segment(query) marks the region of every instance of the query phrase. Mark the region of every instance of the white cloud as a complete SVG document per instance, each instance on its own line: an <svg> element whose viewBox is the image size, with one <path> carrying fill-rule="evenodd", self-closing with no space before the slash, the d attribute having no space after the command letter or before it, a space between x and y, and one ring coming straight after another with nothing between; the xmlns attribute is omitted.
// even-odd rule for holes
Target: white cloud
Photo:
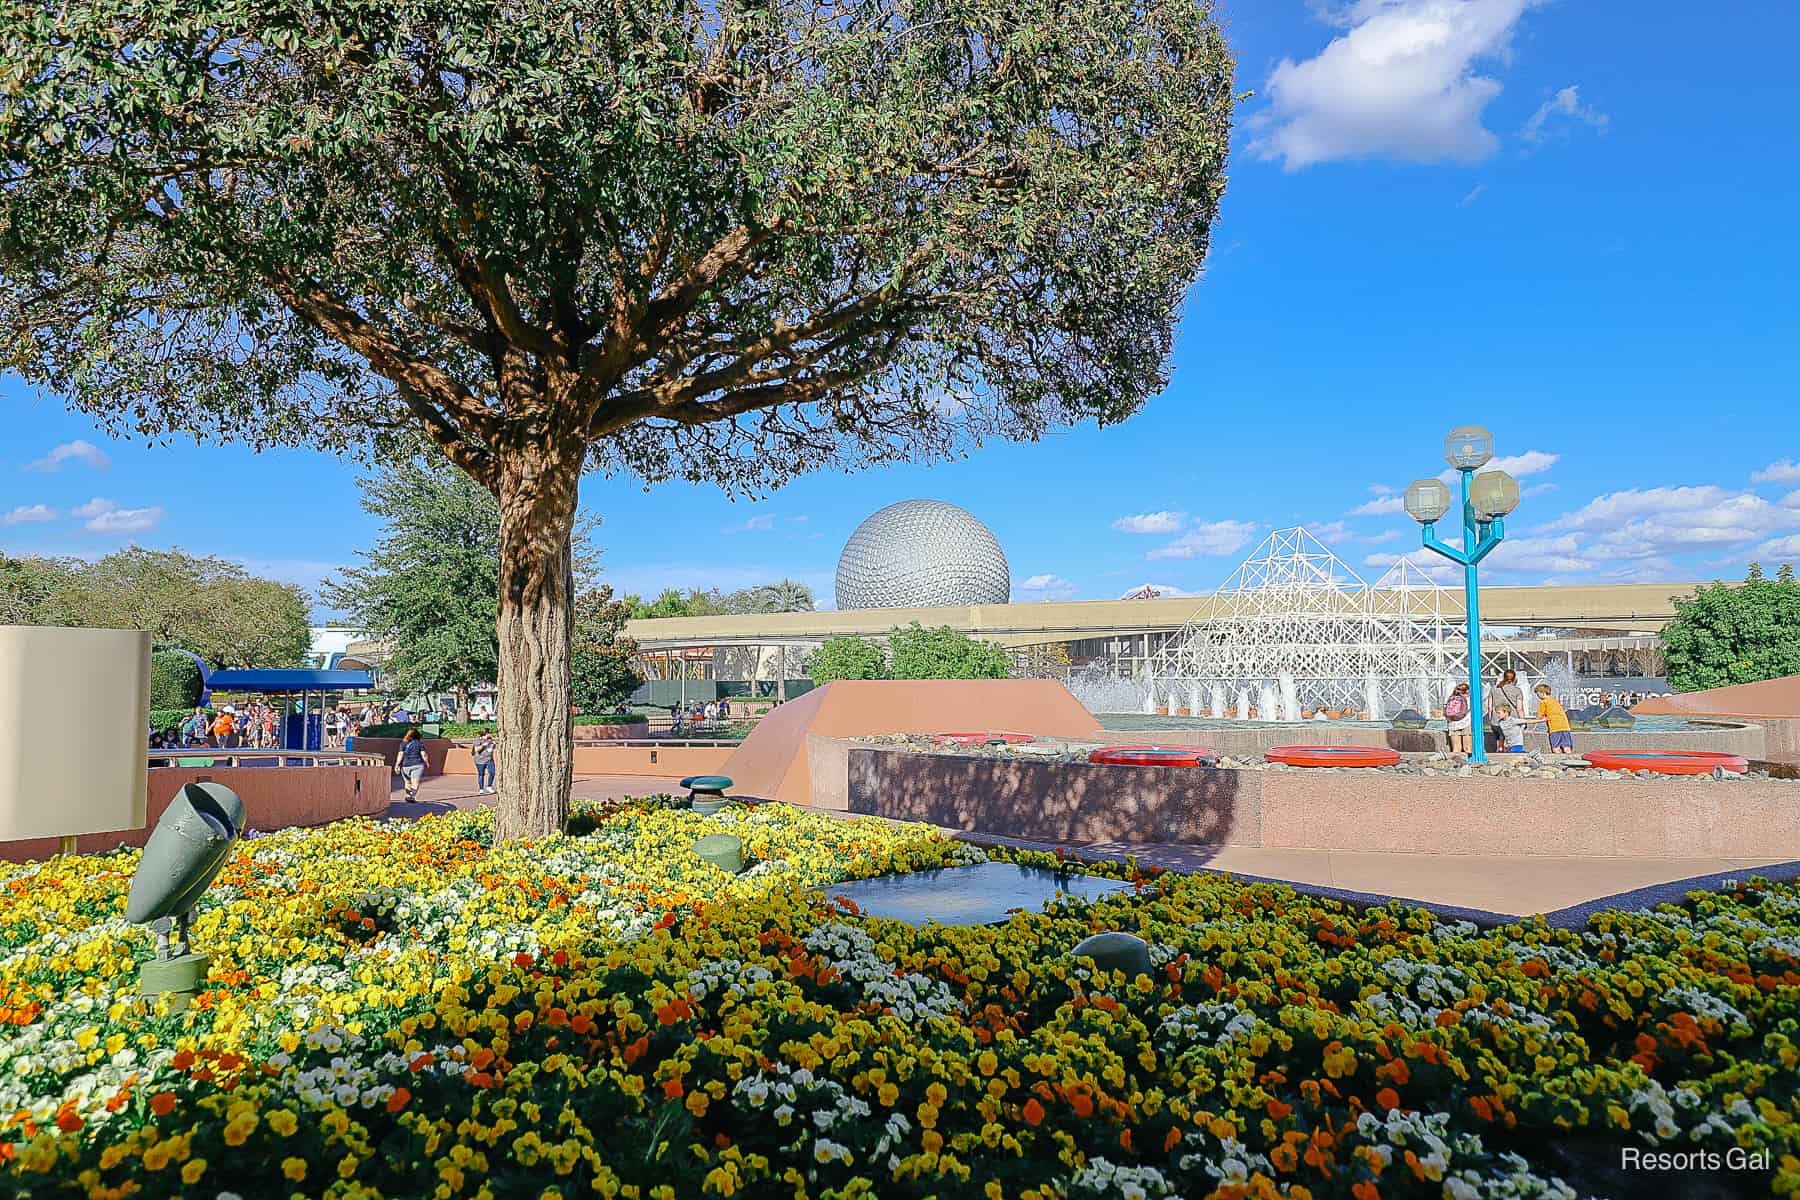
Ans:
<svg viewBox="0 0 1800 1200"><path fill-rule="evenodd" d="M1521 454L1494 458L1481 469L1506 471L1517 479L1543 473L1560 461L1560 455L1538 450L1529 450ZM1441 473L1439 478L1447 482L1453 482L1459 472L1452 468Z"/></svg>
<svg viewBox="0 0 1800 1200"><path fill-rule="evenodd" d="M1404 512L1403 498L1396 495L1390 495L1366 502L1351 510L1349 516L1380 516L1400 514Z"/></svg>
<svg viewBox="0 0 1800 1200"><path fill-rule="evenodd" d="M55 510L41 503L27 506L19 506L0 516L0 526L14 526L22 524L48 522L57 519L59 515Z"/></svg>
<svg viewBox="0 0 1800 1200"><path fill-rule="evenodd" d="M1800 483L1800 463L1788 458L1783 458L1752 474L1751 478L1752 482L1789 484Z"/></svg>
<svg viewBox="0 0 1800 1200"><path fill-rule="evenodd" d="M1772 539L1760 545L1756 548L1759 553L1767 555L1789 555L1800 556L1800 532Z"/></svg>
<svg viewBox="0 0 1800 1200"><path fill-rule="evenodd" d="M165 514L164 509L158 506L130 509L122 509L112 500L97 497L71 511L72 515L86 520L85 528L91 532L104 533L140 533L153 529L160 524Z"/></svg>
<svg viewBox="0 0 1800 1200"><path fill-rule="evenodd" d="M760 514L750 517L740 524L722 527L720 532L726 535L750 532L764 532L772 530L776 519L771 515Z"/></svg>
<svg viewBox="0 0 1800 1200"><path fill-rule="evenodd" d="M1475 203L1486 191L1486 183L1477 183L1458 203L1457 208L1466 208Z"/></svg>
<svg viewBox="0 0 1800 1200"><path fill-rule="evenodd" d="M1542 483L1525 487L1521 492L1521 498L1531 498L1557 491L1558 485L1551 483Z"/></svg>
<svg viewBox="0 0 1800 1200"><path fill-rule="evenodd" d="M1402 535L1400 530L1390 528L1372 535L1365 536L1361 540L1369 544L1384 544L1399 539Z"/></svg>
<svg viewBox="0 0 1800 1200"><path fill-rule="evenodd" d="M1683 569L1672 560L1674 555L1701 550L1718 551L1743 548L1761 540L1766 545L1781 545L1800 525L1800 491L1776 503L1751 493L1709 485L1625 490L1604 495L1545 526L1547 531L1568 530L1582 535L1579 552L1619 578L1670 579Z"/></svg>
<svg viewBox="0 0 1800 1200"><path fill-rule="evenodd" d="M110 465L110 459L100 448L84 440L79 439L54 446L45 456L26 465L23 469L28 471L57 472L65 462L75 461L97 470L106 470Z"/></svg>
<svg viewBox="0 0 1800 1200"><path fill-rule="evenodd" d="M1371 484L1368 489L1369 493L1377 497L1394 495L1399 490L1384 484Z"/></svg>
<svg viewBox="0 0 1800 1200"><path fill-rule="evenodd" d="M1165 534L1178 532L1182 525L1184 513L1164 510L1155 512L1124 516L1111 523L1114 529L1133 534Z"/></svg>
<svg viewBox="0 0 1800 1200"><path fill-rule="evenodd" d="M1021 582L1019 586L1021 590L1038 591L1067 588L1072 585L1068 581L1052 573L1040 573L1032 576Z"/></svg>
<svg viewBox="0 0 1800 1200"><path fill-rule="evenodd" d="M1447 586L1461 581L1461 568L1433 552L1421 549L1399 554L1379 553L1369 555L1363 560L1366 566L1377 568L1384 573L1399 563L1405 562L1434 582Z"/></svg>
<svg viewBox="0 0 1800 1200"><path fill-rule="evenodd" d="M1147 559L1190 559L1195 557L1228 554L1244 548L1251 541L1258 527L1252 522L1225 520L1199 524L1175 541L1146 553Z"/></svg>
<svg viewBox="0 0 1800 1200"><path fill-rule="evenodd" d="M1320 524L1307 526L1308 531L1317 539L1328 546L1334 542L1354 540L1355 535L1351 533L1346 522L1339 520Z"/></svg>
<svg viewBox="0 0 1800 1200"><path fill-rule="evenodd" d="M1504 59L1513 29L1525 11L1542 0L1357 0L1332 19L1346 29L1315 57L1301 61L1285 58L1273 71L1266 89L1271 104L1251 122L1258 131L1250 147L1264 159L1279 159L1290 172L1321 162L1379 156L1414 162L1477 162L1495 153L1499 139L1481 123L1486 106L1502 91L1500 81L1477 73L1476 63Z"/></svg>
<svg viewBox="0 0 1800 1200"><path fill-rule="evenodd" d="M1559 130L1566 134L1570 123L1582 123L1604 134L1611 120L1605 113L1580 101L1578 86L1573 85L1561 89L1534 112L1521 130L1521 136L1527 143L1538 144Z"/></svg>

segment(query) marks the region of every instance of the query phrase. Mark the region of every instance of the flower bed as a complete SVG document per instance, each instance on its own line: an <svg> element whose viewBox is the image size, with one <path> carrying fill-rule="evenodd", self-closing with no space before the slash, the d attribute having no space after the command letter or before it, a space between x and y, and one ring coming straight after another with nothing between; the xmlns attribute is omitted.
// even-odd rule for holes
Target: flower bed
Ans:
<svg viewBox="0 0 1800 1200"><path fill-rule="evenodd" d="M577 1197L929 1197L1563 1196L1620 1189L1618 1147L1769 1152L1769 1167L1739 1173L1744 1192L1800 1189L1800 892L1756 883L1652 913L1602 915L1581 935L1525 924L1485 934L1402 907L1366 911L1215 877L1145 877L1125 898L1019 915L1002 928L910 927L829 910L806 885L970 861L977 853L924 827L831 819L774 805L701 818L656 804L579 812L581 835L490 850L486 811L391 827L356 821L246 842L201 904L196 939L214 955L209 987L183 1016L147 1014L131 995L148 936L120 920L135 851L0 871L0 1192L8 1195ZM1099 928L1129 928L1152 942L1155 977L1102 976L1067 950ZM707 831L742 836L751 869L733 878L691 856L692 840Z"/></svg>

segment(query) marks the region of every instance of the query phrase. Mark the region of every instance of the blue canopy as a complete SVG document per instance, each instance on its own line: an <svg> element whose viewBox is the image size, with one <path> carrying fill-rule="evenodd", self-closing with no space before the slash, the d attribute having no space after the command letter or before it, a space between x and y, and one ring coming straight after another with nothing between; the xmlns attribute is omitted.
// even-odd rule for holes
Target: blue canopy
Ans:
<svg viewBox="0 0 1800 1200"><path fill-rule="evenodd" d="M371 672L360 670L271 669L214 670L207 681L209 687L216 691L242 691L268 693L296 693L312 691L346 691L371 689L375 686Z"/></svg>

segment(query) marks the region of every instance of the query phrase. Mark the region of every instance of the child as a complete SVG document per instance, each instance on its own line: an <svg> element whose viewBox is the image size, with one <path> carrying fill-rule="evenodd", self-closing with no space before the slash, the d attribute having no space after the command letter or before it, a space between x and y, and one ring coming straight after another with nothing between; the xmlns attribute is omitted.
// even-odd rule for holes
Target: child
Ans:
<svg viewBox="0 0 1800 1200"><path fill-rule="evenodd" d="M1501 733L1501 740L1506 751L1512 753L1524 753L1523 736L1525 722L1516 716L1511 706L1502 704L1497 710L1498 718L1497 725Z"/></svg>
<svg viewBox="0 0 1800 1200"><path fill-rule="evenodd" d="M1552 754L1573 754L1574 746L1569 721L1565 709L1553 698L1549 684L1539 684L1533 689L1538 698L1539 716L1534 723L1545 723Z"/></svg>

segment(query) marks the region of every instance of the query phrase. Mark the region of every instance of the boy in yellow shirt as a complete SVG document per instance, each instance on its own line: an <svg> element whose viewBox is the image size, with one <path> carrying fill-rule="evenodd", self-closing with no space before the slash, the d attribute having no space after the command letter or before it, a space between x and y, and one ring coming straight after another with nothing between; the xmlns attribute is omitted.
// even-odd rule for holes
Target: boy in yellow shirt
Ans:
<svg viewBox="0 0 1800 1200"><path fill-rule="evenodd" d="M1533 689L1538 699L1539 716L1531 723L1545 723L1548 736L1552 754L1572 754L1574 749L1572 733L1565 709L1552 697L1551 688L1546 684L1539 684Z"/></svg>

